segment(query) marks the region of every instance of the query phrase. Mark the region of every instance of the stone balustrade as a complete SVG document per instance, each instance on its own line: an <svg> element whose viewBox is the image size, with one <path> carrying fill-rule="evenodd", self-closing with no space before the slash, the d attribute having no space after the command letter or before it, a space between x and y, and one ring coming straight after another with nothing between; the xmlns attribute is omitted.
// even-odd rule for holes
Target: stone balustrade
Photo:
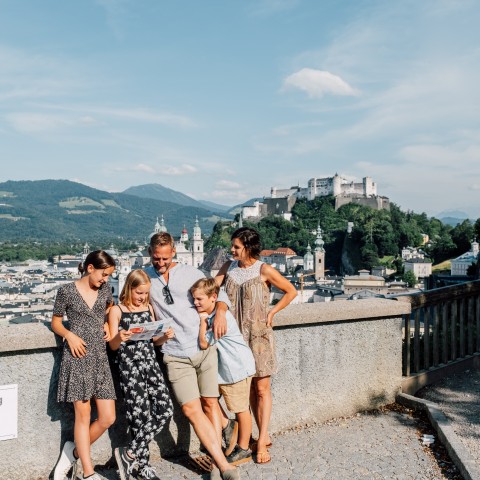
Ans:
<svg viewBox="0 0 480 480"><path fill-rule="evenodd" d="M294 305L288 307L275 317L275 334L280 372L272 378L273 404L271 431L276 432L307 423L322 422L332 418L349 415L393 402L400 389L402 378L402 316L410 313L410 304L390 300L373 299L367 300ZM61 354L61 342L44 323L4 326L0 340L0 385L18 384L18 438L0 441L0 477L11 479L46 479L55 464L64 441L73 438L73 411L70 405L56 403L57 379ZM198 441L176 404L174 417L169 426L151 445L152 456L168 456L198 449ZM91 448L95 464L103 464L111 458L113 448L126 443L126 426L122 401L117 401L117 423Z"/></svg>

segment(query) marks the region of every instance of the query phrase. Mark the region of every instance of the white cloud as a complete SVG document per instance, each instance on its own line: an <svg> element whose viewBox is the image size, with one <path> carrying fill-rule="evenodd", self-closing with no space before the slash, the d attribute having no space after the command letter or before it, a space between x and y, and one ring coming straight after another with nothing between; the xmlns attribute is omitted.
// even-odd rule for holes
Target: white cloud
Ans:
<svg viewBox="0 0 480 480"><path fill-rule="evenodd" d="M133 166L133 170L142 172L151 173L156 173L155 169L149 165L148 165L141 163L142 164L137 164L134 168Z"/></svg>
<svg viewBox="0 0 480 480"><path fill-rule="evenodd" d="M320 98L327 94L346 96L356 96L360 93L353 88L345 81L340 77L329 72L308 68L302 68L301 70L287 77L284 81L283 85L284 89L293 88L299 89L307 93L310 98Z"/></svg>
<svg viewBox="0 0 480 480"><path fill-rule="evenodd" d="M227 180L221 180L217 182L216 181L216 186L220 188L223 188L240 189L241 187L242 186L238 183L233 181Z"/></svg>
<svg viewBox="0 0 480 480"><path fill-rule="evenodd" d="M22 99L35 99L51 97L60 97L73 92L81 91L85 86L84 74L77 65L68 58L43 55L37 53L31 54L20 49L13 49L0 44L0 63L2 67L2 74L0 78L0 102L15 101Z"/></svg>
<svg viewBox="0 0 480 480"><path fill-rule="evenodd" d="M162 175L173 176L177 176L186 175L190 174L197 173L198 169L192 165L186 164L178 166L163 166L158 169L158 173Z"/></svg>
<svg viewBox="0 0 480 480"><path fill-rule="evenodd" d="M12 113L5 116L8 123L16 130L22 133L36 133L56 130L70 126L72 124L70 120L64 116L38 113Z"/></svg>
<svg viewBox="0 0 480 480"><path fill-rule="evenodd" d="M239 191L223 190L214 190L210 192L208 198L227 199L242 202L252 197L244 192Z"/></svg>
<svg viewBox="0 0 480 480"><path fill-rule="evenodd" d="M195 122L190 118L186 116L164 112L154 111L144 108L123 108L101 107L90 105L81 106L73 105L55 105L44 105L44 107L54 110L59 110L77 113L82 113L110 118L115 118L136 121L142 121L148 123L157 123L167 125L183 127L192 127L196 126Z"/></svg>
<svg viewBox="0 0 480 480"><path fill-rule="evenodd" d="M194 174L198 172L198 170L196 167L189 164L174 165L160 165L155 167L151 165L143 163L139 163L132 166L117 166L113 167L113 170L119 172L143 172L158 176L180 176Z"/></svg>

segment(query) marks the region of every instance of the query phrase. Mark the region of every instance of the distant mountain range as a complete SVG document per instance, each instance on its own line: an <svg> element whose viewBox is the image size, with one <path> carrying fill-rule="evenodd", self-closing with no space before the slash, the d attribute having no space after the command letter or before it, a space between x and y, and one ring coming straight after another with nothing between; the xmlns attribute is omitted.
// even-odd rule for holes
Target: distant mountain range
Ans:
<svg viewBox="0 0 480 480"><path fill-rule="evenodd" d="M446 210L448 211L443 211L434 216L437 218L443 223L454 227L466 220L470 218L468 214L462 211L456 210ZM476 221L471 219L470 220L474 223Z"/></svg>
<svg viewBox="0 0 480 480"><path fill-rule="evenodd" d="M181 205L205 209L215 212L229 215L233 215L240 213L242 205L252 205L255 200L259 198L252 198L242 204L236 205L232 207L219 204L210 201L196 200L182 193L163 186L159 184L146 184L128 188L122 193L147 198L174 203Z"/></svg>
<svg viewBox="0 0 480 480"><path fill-rule="evenodd" d="M134 187L122 193L110 193L66 180L42 180L38 181L9 181L0 183L0 241L17 241L21 240L44 241L120 239L143 241L153 231L156 220L163 215L168 230L175 236L179 235L184 225L191 232L197 216L203 232L209 234L215 223L221 218L228 219L233 217L226 212L219 209L228 207L219 206L215 209L178 192L158 185L149 185Z"/></svg>

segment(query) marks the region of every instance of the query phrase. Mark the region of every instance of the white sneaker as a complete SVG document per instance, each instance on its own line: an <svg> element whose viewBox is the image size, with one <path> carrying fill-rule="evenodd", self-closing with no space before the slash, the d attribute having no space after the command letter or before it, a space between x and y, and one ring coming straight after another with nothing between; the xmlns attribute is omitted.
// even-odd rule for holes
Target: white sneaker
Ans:
<svg viewBox="0 0 480 480"><path fill-rule="evenodd" d="M98 473L95 472L94 474L88 477L87 476L87 480L105 480L103 476L102 478ZM84 480L84 479L83 475L75 477L78 480Z"/></svg>
<svg viewBox="0 0 480 480"><path fill-rule="evenodd" d="M75 447L74 443L68 440L64 445L60 456L55 467L54 471L53 480L65 480L68 472L73 465L73 474L76 475L76 464L77 460L74 456L73 452ZM75 476L72 477L75 478Z"/></svg>

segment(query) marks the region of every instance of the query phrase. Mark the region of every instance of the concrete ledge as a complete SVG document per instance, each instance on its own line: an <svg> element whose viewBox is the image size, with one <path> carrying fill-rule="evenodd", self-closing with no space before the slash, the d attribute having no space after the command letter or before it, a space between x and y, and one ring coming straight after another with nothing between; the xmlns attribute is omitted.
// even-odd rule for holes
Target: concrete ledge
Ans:
<svg viewBox="0 0 480 480"><path fill-rule="evenodd" d="M465 480L476 480L480 479L480 467L478 466L456 434L449 420L435 403L403 393L397 395L397 402L405 406L426 411L429 418L440 439L445 446L450 456L461 473Z"/></svg>
<svg viewBox="0 0 480 480"><path fill-rule="evenodd" d="M56 336L52 331L49 322L47 323L36 323L16 325L8 325L2 329L2 335L0 339L0 353L15 352L24 352L30 350L47 349L61 346L62 342L61 338Z"/></svg>
<svg viewBox="0 0 480 480"><path fill-rule="evenodd" d="M289 326L305 326L309 324L320 324L336 322L351 322L365 320L373 320L392 317L399 317L406 314L410 314L411 308L409 304L392 300L375 298L355 301L342 301L321 303L301 304L288 307L277 314L274 319L274 329Z"/></svg>
<svg viewBox="0 0 480 480"><path fill-rule="evenodd" d="M336 322L350 322L402 316L411 312L411 306L407 303L384 299L367 299L358 301L344 301L298 305L290 306L277 314L274 321L274 329L281 329L287 327L304 327L310 324L322 324ZM46 349L62 346L62 340L51 332L50 322L38 323L15 325L9 325L3 329L0 339L0 353L20 351L24 352L30 350Z"/></svg>

